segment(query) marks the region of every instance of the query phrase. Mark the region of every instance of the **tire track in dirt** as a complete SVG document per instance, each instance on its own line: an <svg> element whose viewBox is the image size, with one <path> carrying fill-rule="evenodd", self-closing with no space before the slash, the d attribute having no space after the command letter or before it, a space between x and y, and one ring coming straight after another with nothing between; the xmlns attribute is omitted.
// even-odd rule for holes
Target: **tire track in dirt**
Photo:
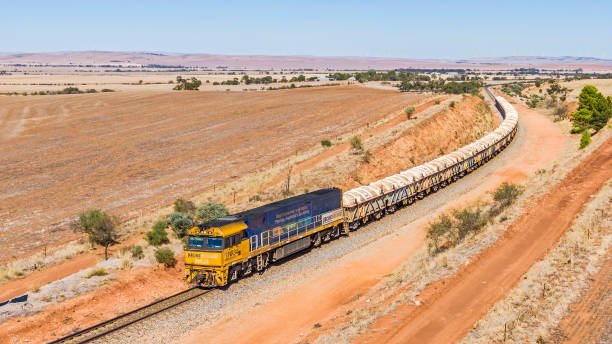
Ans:
<svg viewBox="0 0 612 344"><path fill-rule="evenodd" d="M608 250L608 259L604 264L599 272L593 277L591 286L581 297L580 301L571 306L570 311L570 315L561 321L555 341L569 344L588 343L596 343L600 342L605 343L612 341L612 250Z"/></svg>
<svg viewBox="0 0 612 344"><path fill-rule="evenodd" d="M25 125L30 114L30 106L25 106L22 111L20 115L14 116L15 118L11 119L7 119L3 124L4 130L2 137L7 140L9 140L18 137L25 129Z"/></svg>
<svg viewBox="0 0 612 344"><path fill-rule="evenodd" d="M419 298L423 304L418 307L404 305L382 318L363 336L356 342L423 343L448 343L457 341L464 337L472 326L499 300L505 296L534 263L546 255L570 226L576 214L580 211L590 195L598 191L612 175L612 140L611 138L589 156L546 194L534 201L533 205L506 231L501 239L471 262L452 278L439 281L426 288Z"/></svg>

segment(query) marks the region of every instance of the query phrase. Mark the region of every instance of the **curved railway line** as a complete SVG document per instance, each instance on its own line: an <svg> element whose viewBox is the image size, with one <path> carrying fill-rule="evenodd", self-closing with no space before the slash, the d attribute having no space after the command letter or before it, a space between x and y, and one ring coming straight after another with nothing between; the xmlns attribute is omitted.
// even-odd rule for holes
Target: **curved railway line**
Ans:
<svg viewBox="0 0 612 344"><path fill-rule="evenodd" d="M48 343L48 344L71 343L86 343L100 338L142 320L175 307L186 302L206 294L211 291L197 287L193 287L157 301L116 317L82 330L76 332Z"/></svg>
<svg viewBox="0 0 612 344"><path fill-rule="evenodd" d="M66 336L50 342L47 344L66 343L87 343L104 337L114 332L157 314L165 311L206 294L212 290L198 287L193 287L180 292L131 311L82 330L73 333ZM497 109L503 120L506 120L506 110L503 105L499 102L491 90L485 87L485 95ZM518 122L513 123L512 132L508 131L505 135L509 140L499 147L501 151L513 140ZM474 166L470 171L478 168L480 164ZM488 161L492 157L488 157L484 162ZM496 143L501 145L501 140ZM511 107L508 103L505 107ZM501 124L498 131L502 126Z"/></svg>

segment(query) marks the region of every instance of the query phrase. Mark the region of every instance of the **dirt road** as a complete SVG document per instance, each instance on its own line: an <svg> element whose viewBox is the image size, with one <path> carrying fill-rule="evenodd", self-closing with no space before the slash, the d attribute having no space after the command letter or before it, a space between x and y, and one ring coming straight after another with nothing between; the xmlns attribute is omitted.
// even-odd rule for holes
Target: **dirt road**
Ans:
<svg viewBox="0 0 612 344"><path fill-rule="evenodd" d="M257 169L308 148L323 139L332 139L418 102L424 96L358 87L328 87L320 88L266 92L125 92L97 94L13 97L0 97L0 191L0 261L72 235L67 228L67 221L79 211L88 208L102 208L124 218L132 218L169 204L178 197L189 197L199 193L215 184Z"/></svg>
<svg viewBox="0 0 612 344"><path fill-rule="evenodd" d="M548 250L553 247L571 224L574 217L593 193L597 192L612 175L612 140L608 140L565 177L561 183L553 187L548 193L537 200L504 234L498 242L476 258L452 278L434 283L425 290L419 297L423 304L419 307L409 306L400 307L389 315L382 318L358 341L400 343L450 343L461 339L484 314L515 285L524 273L537 261L547 254Z"/></svg>

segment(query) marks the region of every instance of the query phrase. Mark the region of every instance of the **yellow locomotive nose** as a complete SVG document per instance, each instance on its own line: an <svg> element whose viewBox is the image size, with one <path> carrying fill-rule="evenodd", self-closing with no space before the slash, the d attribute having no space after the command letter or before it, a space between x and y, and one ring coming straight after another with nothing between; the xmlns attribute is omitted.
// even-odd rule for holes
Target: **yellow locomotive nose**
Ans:
<svg viewBox="0 0 612 344"><path fill-rule="evenodd" d="M203 228L195 227L190 230L188 244L185 250L186 280L188 282L210 287L223 286L227 284L228 278L228 273L232 266L242 263L243 260L247 259L248 251L248 241L242 232L247 228L246 224L241 221L215 221L216 226Z"/></svg>

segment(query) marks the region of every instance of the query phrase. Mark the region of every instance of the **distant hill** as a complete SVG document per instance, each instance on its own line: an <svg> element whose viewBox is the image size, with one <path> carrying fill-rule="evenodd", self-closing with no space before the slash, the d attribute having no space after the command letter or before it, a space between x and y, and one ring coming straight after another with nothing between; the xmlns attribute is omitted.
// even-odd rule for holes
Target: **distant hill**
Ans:
<svg viewBox="0 0 612 344"><path fill-rule="evenodd" d="M612 60L594 58L590 57L572 57L568 56L556 57L522 56L478 58L455 60L355 57L280 56L246 55L181 54L177 53L144 52L79 51L74 52L40 53L0 53L0 65L11 65L20 64L24 65L79 66L91 65L96 66L131 66L136 67L149 65L199 67L215 70L230 69L308 69L323 70L327 69L342 70L385 69L408 68L422 69L457 68L487 69L532 68L559 69L612 70Z"/></svg>

